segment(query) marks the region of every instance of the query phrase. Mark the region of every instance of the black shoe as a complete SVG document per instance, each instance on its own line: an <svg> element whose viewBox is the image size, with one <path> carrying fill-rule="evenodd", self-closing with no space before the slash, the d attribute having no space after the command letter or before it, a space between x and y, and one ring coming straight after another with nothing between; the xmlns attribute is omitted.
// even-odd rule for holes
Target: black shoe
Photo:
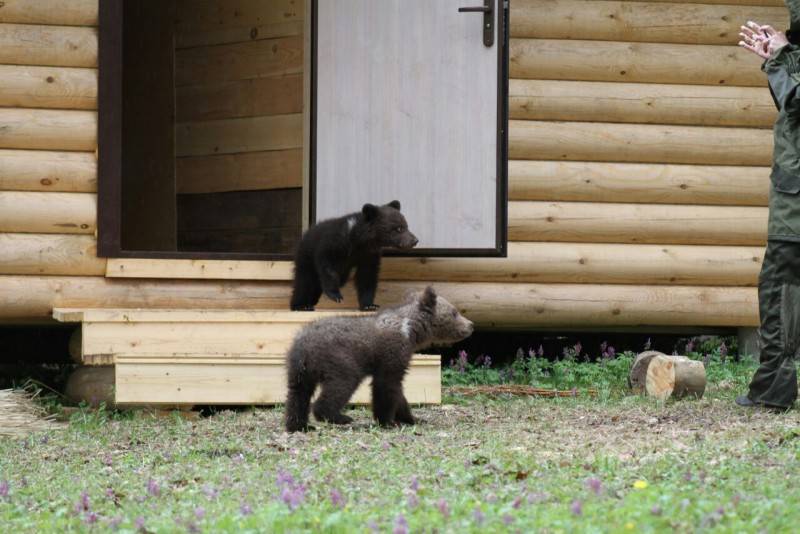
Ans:
<svg viewBox="0 0 800 534"><path fill-rule="evenodd" d="M749 408L759 408L768 410L773 412L780 413L788 411L791 407L785 407L764 403L756 402L752 400L746 395L743 395L736 397L735 402L738 406Z"/></svg>

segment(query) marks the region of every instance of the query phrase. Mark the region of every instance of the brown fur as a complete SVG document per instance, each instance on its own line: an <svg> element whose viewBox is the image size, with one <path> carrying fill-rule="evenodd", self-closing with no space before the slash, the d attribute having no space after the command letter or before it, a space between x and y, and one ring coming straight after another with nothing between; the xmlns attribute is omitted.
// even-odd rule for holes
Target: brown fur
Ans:
<svg viewBox="0 0 800 534"><path fill-rule="evenodd" d="M286 406L286 429L290 432L308 430L310 401L318 384L322 386L321 393L312 408L316 419L337 424L348 424L353 420L341 412L362 380L367 376L372 376L372 407L374 418L383 426L398 424L414 424L414 418L403 394L402 383L414 352L429 345L455 342L470 336L474 325L459 313L455 307L428 287L425 291L415 295L399 307L388 309L374 316L326 318L309 324L297 336L287 357L288 377L288 396Z"/></svg>

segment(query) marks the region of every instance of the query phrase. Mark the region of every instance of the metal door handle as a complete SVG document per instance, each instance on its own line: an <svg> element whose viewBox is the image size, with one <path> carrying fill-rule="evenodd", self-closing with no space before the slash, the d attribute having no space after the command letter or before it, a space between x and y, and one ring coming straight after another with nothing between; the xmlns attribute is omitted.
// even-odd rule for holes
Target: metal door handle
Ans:
<svg viewBox="0 0 800 534"><path fill-rule="evenodd" d="M494 43L494 6L495 0L484 0L484 6L466 7L459 8L457 12L464 13L483 13L483 42L486 47L492 47Z"/></svg>

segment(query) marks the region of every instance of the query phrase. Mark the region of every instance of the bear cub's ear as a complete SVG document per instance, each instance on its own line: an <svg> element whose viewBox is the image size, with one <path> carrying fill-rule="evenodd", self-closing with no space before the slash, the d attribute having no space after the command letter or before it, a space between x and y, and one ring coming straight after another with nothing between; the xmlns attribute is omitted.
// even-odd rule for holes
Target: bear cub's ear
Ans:
<svg viewBox="0 0 800 534"><path fill-rule="evenodd" d="M423 293L420 300L420 309L424 309L426 308L432 311L436 308L437 299L437 295L434 289L430 286L428 286Z"/></svg>
<svg viewBox="0 0 800 534"><path fill-rule="evenodd" d="M362 213L366 221L371 221L378 217L380 212L380 208L372 204L366 203L362 208Z"/></svg>
<svg viewBox="0 0 800 534"><path fill-rule="evenodd" d="M394 200L389 203L386 206L393 208L399 211L401 210L401 204L398 200Z"/></svg>

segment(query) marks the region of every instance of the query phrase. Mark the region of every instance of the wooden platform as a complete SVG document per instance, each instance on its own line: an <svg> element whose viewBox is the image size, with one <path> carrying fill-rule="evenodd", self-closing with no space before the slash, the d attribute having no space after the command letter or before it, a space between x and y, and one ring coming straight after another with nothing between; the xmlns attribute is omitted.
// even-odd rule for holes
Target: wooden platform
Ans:
<svg viewBox="0 0 800 534"><path fill-rule="evenodd" d="M52 314L57 321L82 324L81 359L87 365L115 365L116 404L240 404L247 405L283 403L286 393L284 359L293 337L304 324L323 317L362 314L358 312L295 312L271 310L167 310L145 309L55 309ZM405 382L405 392L409 402L416 404L439 404L441 400L441 357L432 355L415 355ZM353 403L370 403L368 380L359 387L353 399Z"/></svg>

